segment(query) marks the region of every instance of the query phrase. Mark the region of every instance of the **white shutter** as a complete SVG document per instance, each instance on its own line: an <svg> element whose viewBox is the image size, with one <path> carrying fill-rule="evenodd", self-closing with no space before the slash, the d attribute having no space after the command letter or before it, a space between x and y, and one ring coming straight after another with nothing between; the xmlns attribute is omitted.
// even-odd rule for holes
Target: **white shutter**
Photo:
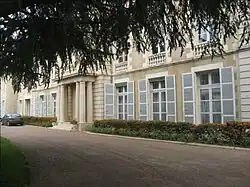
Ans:
<svg viewBox="0 0 250 187"><path fill-rule="evenodd" d="M35 101L35 116L40 116L40 101L39 103L40 99L38 96L36 96Z"/></svg>
<svg viewBox="0 0 250 187"><path fill-rule="evenodd" d="M173 75L169 76L164 77L166 78L165 82L166 86L165 85L166 91L166 105L167 117L167 121L171 121L175 122L176 120L176 99L175 80L175 76Z"/></svg>
<svg viewBox="0 0 250 187"><path fill-rule="evenodd" d="M147 95L147 80L139 80L138 87L139 85L139 119L142 120L147 120L148 118L148 113L147 98L148 100Z"/></svg>
<svg viewBox="0 0 250 187"><path fill-rule="evenodd" d="M114 85L112 84L105 84L104 87L104 118L107 119L111 119L115 118L114 107Z"/></svg>
<svg viewBox="0 0 250 187"><path fill-rule="evenodd" d="M222 116L222 122L224 123L230 121L234 121L236 116L235 105L235 97L234 78L234 74L233 67L225 67L227 68L222 68L220 69L221 91L221 96L222 102L221 106Z"/></svg>
<svg viewBox="0 0 250 187"><path fill-rule="evenodd" d="M183 96L183 113L184 119L182 119L186 122L195 123L195 106L194 89L193 77L192 73L184 73L183 75L182 73L182 78Z"/></svg>
<svg viewBox="0 0 250 187"><path fill-rule="evenodd" d="M127 85L127 106L128 116L128 120L134 120L134 82L132 81L130 82L128 82Z"/></svg>
<svg viewBox="0 0 250 187"><path fill-rule="evenodd" d="M48 94L47 97L47 116L51 116L52 115L51 112L51 94Z"/></svg>
<svg viewBox="0 0 250 187"><path fill-rule="evenodd" d="M45 95L44 96L43 100L44 98L43 103L43 116L47 116L47 97L49 96Z"/></svg>

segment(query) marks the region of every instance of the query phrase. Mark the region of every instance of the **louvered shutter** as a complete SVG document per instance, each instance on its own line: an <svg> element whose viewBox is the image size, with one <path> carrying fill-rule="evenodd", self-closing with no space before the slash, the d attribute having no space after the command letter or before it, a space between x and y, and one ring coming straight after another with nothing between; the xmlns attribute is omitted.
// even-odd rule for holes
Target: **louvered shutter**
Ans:
<svg viewBox="0 0 250 187"><path fill-rule="evenodd" d="M167 95L166 101L167 117L167 121L170 121L175 122L176 120L176 99L175 80L175 76L173 75L169 76L166 76L166 87L165 85L166 91L166 97Z"/></svg>
<svg viewBox="0 0 250 187"><path fill-rule="evenodd" d="M112 84L105 84L104 87L104 118L107 119L113 119L115 118L114 107L114 85Z"/></svg>
<svg viewBox="0 0 250 187"><path fill-rule="evenodd" d="M221 108L222 114L222 122L234 121L235 119L235 97L234 78L234 74L233 67L228 67L224 68L221 68L220 70L221 90L222 104Z"/></svg>
<svg viewBox="0 0 250 187"><path fill-rule="evenodd" d="M195 123L194 120L195 113L194 110L195 105L194 90L193 76L192 73L186 73L182 75L182 79L183 93L183 111L184 121L186 122Z"/></svg>
<svg viewBox="0 0 250 187"><path fill-rule="evenodd" d="M128 96L127 103L128 119L129 120L134 120L134 82L132 81L130 82L128 82L127 85L127 98Z"/></svg>
<svg viewBox="0 0 250 187"><path fill-rule="evenodd" d="M147 120L148 118L148 114L147 97L147 80L139 80L138 87L139 85L139 119L142 120Z"/></svg>

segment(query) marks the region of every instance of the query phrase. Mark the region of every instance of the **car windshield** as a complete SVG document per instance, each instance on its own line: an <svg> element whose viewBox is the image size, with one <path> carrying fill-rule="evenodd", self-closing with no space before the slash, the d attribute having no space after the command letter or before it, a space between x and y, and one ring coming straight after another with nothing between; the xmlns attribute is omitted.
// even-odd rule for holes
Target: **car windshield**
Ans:
<svg viewBox="0 0 250 187"><path fill-rule="evenodd" d="M14 118L21 117L21 115L19 114L7 114L6 116L9 118Z"/></svg>

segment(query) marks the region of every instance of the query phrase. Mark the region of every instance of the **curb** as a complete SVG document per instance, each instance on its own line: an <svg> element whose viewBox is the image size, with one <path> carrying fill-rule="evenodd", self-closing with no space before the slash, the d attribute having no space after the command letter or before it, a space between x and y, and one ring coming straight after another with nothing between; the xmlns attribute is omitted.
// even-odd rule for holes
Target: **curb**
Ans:
<svg viewBox="0 0 250 187"><path fill-rule="evenodd" d="M245 151L249 151L250 153L250 148L235 147L225 146L217 145L207 144L197 143L181 142L177 141L163 140L151 139L147 138L135 137L123 136L110 134L96 133L87 131L83 131L84 133L92 135L104 136L109 137L113 137L126 139L139 140L155 142L167 143L183 145L188 145L192 146L205 147L215 148L224 149L234 150Z"/></svg>

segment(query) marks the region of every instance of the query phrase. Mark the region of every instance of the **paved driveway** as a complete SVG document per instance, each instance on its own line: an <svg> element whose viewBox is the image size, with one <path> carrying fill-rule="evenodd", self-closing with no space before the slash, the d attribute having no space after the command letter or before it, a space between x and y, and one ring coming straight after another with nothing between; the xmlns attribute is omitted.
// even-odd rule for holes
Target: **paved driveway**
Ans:
<svg viewBox="0 0 250 187"><path fill-rule="evenodd" d="M246 187L250 186L250 152L221 149L169 144L166 143L127 139L101 136L75 132L70 132L25 126L23 127L2 127L1 131L1 135L9 138L20 146L29 160L32 172L31 186L36 187L127 187L202 187Z"/></svg>

